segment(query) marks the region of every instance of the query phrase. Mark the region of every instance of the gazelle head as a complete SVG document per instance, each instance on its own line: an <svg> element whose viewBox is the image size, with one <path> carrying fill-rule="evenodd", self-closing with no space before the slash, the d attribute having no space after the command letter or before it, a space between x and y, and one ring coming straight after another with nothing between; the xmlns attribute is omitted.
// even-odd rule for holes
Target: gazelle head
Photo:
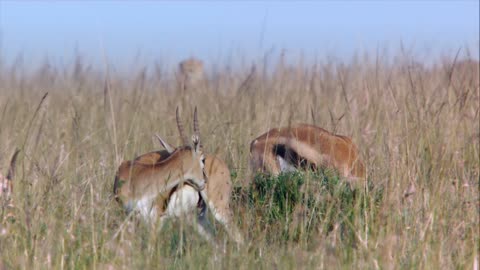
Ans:
<svg viewBox="0 0 480 270"><path fill-rule="evenodd" d="M190 151L192 156L189 158L182 158L183 163L182 168L188 168L188 171L186 173L187 182L199 190L203 190L205 186L207 179L205 172L205 156L203 152L203 148L201 143L200 136L197 113L197 108L195 108L194 113L193 129L194 133L191 140L192 144L191 146L184 132L183 124L179 116L178 106L176 112L177 127L179 131L182 140L183 146L178 148L174 147L161 138L159 135L155 135L165 149L170 153L168 154L174 155L180 151Z"/></svg>
<svg viewBox="0 0 480 270"><path fill-rule="evenodd" d="M194 135L192 135L192 140L194 147L198 146L200 151L202 150L202 146L200 143L199 129L198 122L197 112L197 108L195 106L194 117ZM180 138L182 141L181 143L186 146L190 144L188 139L184 131L183 123L181 120L178 107L176 109L176 119L177 127L179 132ZM162 146L167 150L169 154L172 154L177 148L173 146L164 140L157 134L154 136L156 136Z"/></svg>
<svg viewBox="0 0 480 270"><path fill-rule="evenodd" d="M185 182L189 184L199 191L204 190L207 179L205 171L205 156L201 148L199 136L195 134L192 136L192 140L193 146L184 146L177 149L171 154L175 156L176 152L185 152L184 154L180 154L179 157L181 157L181 166L182 170L185 170L184 174Z"/></svg>

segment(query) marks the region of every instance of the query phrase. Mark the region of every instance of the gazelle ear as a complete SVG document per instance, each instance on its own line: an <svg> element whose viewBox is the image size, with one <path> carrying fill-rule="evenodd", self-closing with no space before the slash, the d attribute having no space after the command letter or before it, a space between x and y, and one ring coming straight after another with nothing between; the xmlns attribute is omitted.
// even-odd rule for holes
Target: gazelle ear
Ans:
<svg viewBox="0 0 480 270"><path fill-rule="evenodd" d="M195 153L196 152L200 151L201 149L200 139L198 135L197 134L193 134L195 135L192 135L192 140Z"/></svg>
<svg viewBox="0 0 480 270"><path fill-rule="evenodd" d="M161 138L158 134L155 134L156 137L159 141L162 146L166 149L169 154L173 153L175 151L175 147L172 146Z"/></svg>

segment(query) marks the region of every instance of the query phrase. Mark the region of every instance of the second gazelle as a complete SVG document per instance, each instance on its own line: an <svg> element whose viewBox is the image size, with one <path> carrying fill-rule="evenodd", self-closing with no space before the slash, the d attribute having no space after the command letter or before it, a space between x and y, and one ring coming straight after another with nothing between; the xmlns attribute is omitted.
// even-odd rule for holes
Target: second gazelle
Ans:
<svg viewBox="0 0 480 270"><path fill-rule="evenodd" d="M319 127L306 124L300 124L295 126L280 128L274 128L254 139L250 144L251 164L254 172L263 171L277 176L281 172L296 170L300 168L305 169L329 168L337 170L341 175L351 181L361 179L365 179L366 173L365 167L359 155L357 148L350 138L343 136L331 133Z"/></svg>

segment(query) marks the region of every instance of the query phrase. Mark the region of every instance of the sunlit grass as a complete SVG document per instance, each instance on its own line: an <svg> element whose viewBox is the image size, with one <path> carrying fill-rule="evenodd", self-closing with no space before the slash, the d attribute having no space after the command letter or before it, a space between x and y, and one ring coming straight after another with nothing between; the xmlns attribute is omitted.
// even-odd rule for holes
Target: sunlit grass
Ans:
<svg viewBox="0 0 480 270"><path fill-rule="evenodd" d="M274 63L258 62L256 69L208 71L208 82L195 89L179 92L174 76L161 70L132 70L130 74L120 75L110 70L106 89L103 76L78 62L76 66L60 68L47 65L32 74L25 73L21 64L0 67L0 159L4 174L10 157L17 146L22 150L18 160L14 194L15 218L2 222L0 227L5 233L0 236L0 265L13 269L129 269L160 268L213 269L380 268L471 269L479 254L479 205L480 144L478 62L454 61L454 57L437 60L433 67L423 67L415 57L402 53L391 63L380 55L373 59L366 56L346 64L333 61L318 61L315 65ZM216 153L226 161L231 171L234 187L232 205L235 220L246 240L246 245L240 248L226 240L226 254L219 254L191 228L180 221L171 221L161 230L151 228L135 217L127 217L112 196L114 175L121 161L160 147L152 136L157 133L173 144L179 144L175 123L175 107L180 105L186 128L191 126L193 107L198 106L202 141L207 152ZM270 128L296 122L312 123L335 132L352 137L367 165L368 179L366 183L347 183L332 171L300 172L271 177L266 175L252 175L248 168L250 141ZM213 223L218 239L227 239L220 225ZM49 93L44 102L38 106L45 92Z"/></svg>

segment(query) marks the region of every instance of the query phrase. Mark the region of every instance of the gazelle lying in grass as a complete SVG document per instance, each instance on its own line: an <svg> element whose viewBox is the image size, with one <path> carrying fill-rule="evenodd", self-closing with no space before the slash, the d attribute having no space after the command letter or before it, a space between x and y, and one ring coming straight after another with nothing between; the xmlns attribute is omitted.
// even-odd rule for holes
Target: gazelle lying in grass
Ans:
<svg viewBox="0 0 480 270"><path fill-rule="evenodd" d="M15 177L16 160L20 150L17 149L13 155L10 162L10 166L8 170L7 176L5 178L0 172L0 205L2 213L4 220L14 217L13 208L14 210L14 205L12 197L13 189L13 181Z"/></svg>
<svg viewBox="0 0 480 270"><path fill-rule="evenodd" d="M361 179L365 179L366 171L363 163L360 159L357 148L349 137L333 134L321 128L312 125L304 124L300 124L295 126L282 128L274 128L254 139L250 145L251 163L254 172L261 171L277 175L281 172L296 170L299 168L307 169L330 168L336 169L341 175L351 181Z"/></svg>
<svg viewBox="0 0 480 270"><path fill-rule="evenodd" d="M220 159L212 155L205 155L203 161L204 166L203 171L205 179L209 179L206 183L206 192L197 187L190 182L186 182L183 186L180 182L166 191L157 193L156 197L148 202L146 209L140 211L142 215L145 219L150 220L160 218L160 226L168 217L178 217L185 214L190 214L198 210L200 211L198 215L197 230L208 240L213 242L213 234L209 228L209 224L206 213L208 207L212 211L215 218L218 221L224 226L227 232L234 241L239 244L243 243L243 239L241 235L233 222L233 214L230 208L231 184L230 173L225 163ZM138 157L133 161L124 162L120 167L117 173L116 182L125 179L124 185L130 185L129 190L134 189L137 182L141 182L145 176L138 171L143 171L145 167L154 167L158 164L166 162L180 150L184 147L177 148L173 147L161 138L157 136L161 144L166 150L152 152L144 154ZM176 115L177 121L177 126L184 145L188 144L188 140L184 134L183 126L180 120L177 107ZM197 114L195 109L194 118L194 133L199 134ZM123 200L125 207L129 210L135 203L132 199L130 205ZM115 194L120 194L118 185L116 183L115 187ZM137 198L136 204L137 206L139 201ZM201 148L200 142L198 145Z"/></svg>

